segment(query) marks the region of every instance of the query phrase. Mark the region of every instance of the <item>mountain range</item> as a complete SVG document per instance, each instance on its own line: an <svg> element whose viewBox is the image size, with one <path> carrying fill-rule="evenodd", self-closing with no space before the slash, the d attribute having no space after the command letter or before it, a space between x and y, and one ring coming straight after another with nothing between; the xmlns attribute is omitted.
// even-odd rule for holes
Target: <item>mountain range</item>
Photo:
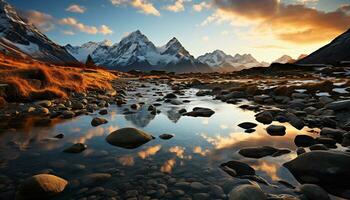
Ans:
<svg viewBox="0 0 350 200"><path fill-rule="evenodd" d="M78 62L72 55L67 52L65 48L55 43L48 38L35 27L29 24L19 16L16 10L9 4L3 0L0 0L0 31L1 35L0 40L0 51L13 56L28 57L47 62L58 64L73 64Z"/></svg>

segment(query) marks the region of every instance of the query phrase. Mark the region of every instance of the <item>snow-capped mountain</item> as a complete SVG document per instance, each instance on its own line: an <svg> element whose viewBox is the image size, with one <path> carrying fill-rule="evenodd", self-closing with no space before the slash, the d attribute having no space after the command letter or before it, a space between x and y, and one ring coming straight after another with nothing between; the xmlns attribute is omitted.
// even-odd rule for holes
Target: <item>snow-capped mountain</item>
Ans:
<svg viewBox="0 0 350 200"><path fill-rule="evenodd" d="M251 54L242 54L244 55L237 54L234 56L229 55L220 50L215 50L214 52L208 53L197 58L199 61L208 65L214 69L220 71L236 71L241 70L245 68L250 68L259 66L263 65L257 61Z"/></svg>
<svg viewBox="0 0 350 200"><path fill-rule="evenodd" d="M84 63L89 55L93 54L95 50L99 48L108 47L112 46L112 42L108 40L105 40L101 42L93 42L91 41L84 44L80 46L73 46L69 44L65 46L65 49L79 61ZM97 55L100 52L96 52Z"/></svg>
<svg viewBox="0 0 350 200"><path fill-rule="evenodd" d="M53 63L58 64L68 64L77 63L77 60L66 51L66 49L55 43L49 39L36 28L32 25L27 23L26 20L22 19L18 14L14 7L13 7L4 0L0 0L0 50L7 54L10 54L14 56L29 57L39 60Z"/></svg>
<svg viewBox="0 0 350 200"><path fill-rule="evenodd" d="M274 61L273 63L279 63L284 64L289 63L293 63L295 62L295 58L294 60L291 56L287 55L283 55L283 56Z"/></svg>
<svg viewBox="0 0 350 200"><path fill-rule="evenodd" d="M329 64L336 65L343 61L350 61L350 29L344 33L339 36L332 41L330 43L309 55L303 58L296 62L298 64Z"/></svg>
<svg viewBox="0 0 350 200"><path fill-rule="evenodd" d="M97 65L108 67L111 69L117 69L122 71L139 70L144 71L159 70L163 70L171 72L206 72L211 71L208 66L199 62L188 52L176 38L171 39L167 44L161 47L157 47L143 34L138 30L124 37L120 42L112 45L103 43L87 43L81 46L72 47L71 45L66 45L66 49L78 60L82 61L90 54Z"/></svg>

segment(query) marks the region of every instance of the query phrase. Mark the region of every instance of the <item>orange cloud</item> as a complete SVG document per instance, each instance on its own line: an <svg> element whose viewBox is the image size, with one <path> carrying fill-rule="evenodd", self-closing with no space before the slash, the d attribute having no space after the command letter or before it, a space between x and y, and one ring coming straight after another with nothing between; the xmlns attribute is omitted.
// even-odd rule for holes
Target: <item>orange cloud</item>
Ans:
<svg viewBox="0 0 350 200"><path fill-rule="evenodd" d="M340 8L334 11L328 12L318 10L314 8L307 7L303 4L284 4L277 0L247 0L243 1L239 0L214 0L214 4L216 5L218 10L206 20L204 24L221 21L230 21L234 24L244 24L238 22L248 22L255 27L254 31L263 33L266 32L270 32L278 39L289 42L298 44L313 43L317 43L327 41L335 37L349 28L350 18L348 5L344 5Z"/></svg>
<svg viewBox="0 0 350 200"><path fill-rule="evenodd" d="M53 29L54 29L55 25L54 23L54 19L51 15L34 10L30 10L28 11L19 11L20 16L27 22L30 24L34 25L36 27L41 31L43 32L47 32Z"/></svg>
<svg viewBox="0 0 350 200"><path fill-rule="evenodd" d="M113 32L109 27L105 25L101 25L101 27L99 28L95 26L92 26L86 25L80 22L74 18L70 17L66 18L64 18L60 20L59 19L59 24L64 25L70 26L70 27L74 28L79 31L82 32L89 34L95 34L100 33L104 35L112 34Z"/></svg>

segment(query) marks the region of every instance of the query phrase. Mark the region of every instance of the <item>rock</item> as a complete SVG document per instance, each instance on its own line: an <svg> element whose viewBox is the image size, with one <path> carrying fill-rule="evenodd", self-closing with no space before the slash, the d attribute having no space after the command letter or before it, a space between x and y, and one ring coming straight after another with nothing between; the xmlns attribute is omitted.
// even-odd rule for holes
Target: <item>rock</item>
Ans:
<svg viewBox="0 0 350 200"><path fill-rule="evenodd" d="M35 104L43 107L47 108L51 107L52 103L51 101L47 100L43 100L41 101L35 102Z"/></svg>
<svg viewBox="0 0 350 200"><path fill-rule="evenodd" d="M175 99L172 99L172 101L171 99L169 103L173 105L180 105L184 103L180 101Z"/></svg>
<svg viewBox="0 0 350 200"><path fill-rule="evenodd" d="M50 199L54 196L64 191L68 183L67 181L59 177L53 175L45 174L39 174L26 179L25 179L19 187L19 188L16 194L16 200L29 200L46 199Z"/></svg>
<svg viewBox="0 0 350 200"><path fill-rule="evenodd" d="M310 136L306 135L297 135L294 140L295 145L298 147L308 147L314 145L316 142L314 138Z"/></svg>
<svg viewBox="0 0 350 200"><path fill-rule="evenodd" d="M268 126L266 130L269 135L276 136L284 136L286 133L286 128L284 126L276 125L272 125Z"/></svg>
<svg viewBox="0 0 350 200"><path fill-rule="evenodd" d="M86 106L82 103L78 102L73 102L71 106L73 108L71 109L78 110L86 108L84 107Z"/></svg>
<svg viewBox="0 0 350 200"><path fill-rule="evenodd" d="M326 105L326 108L337 111L342 110L349 110L350 108L350 100L343 100L339 101L335 101L330 103Z"/></svg>
<svg viewBox="0 0 350 200"><path fill-rule="evenodd" d="M135 110L138 110L141 106L138 104L134 104L130 105L130 109L131 108Z"/></svg>
<svg viewBox="0 0 350 200"><path fill-rule="evenodd" d="M350 133L347 133L343 135L343 140L341 144L342 146L346 147L350 146Z"/></svg>
<svg viewBox="0 0 350 200"><path fill-rule="evenodd" d="M308 148L312 151L319 150L329 150L328 147L324 146L326 145L320 144L316 144L311 146Z"/></svg>
<svg viewBox="0 0 350 200"><path fill-rule="evenodd" d="M164 140L168 140L172 138L173 137L175 136L171 134L163 134L158 137Z"/></svg>
<svg viewBox="0 0 350 200"><path fill-rule="evenodd" d="M138 147L148 142L153 139L153 137L147 133L142 131L135 128L123 128L115 131L109 134L106 139L107 142L112 145L129 149L133 149Z"/></svg>
<svg viewBox="0 0 350 200"><path fill-rule="evenodd" d="M295 115L291 113L287 113L286 116L289 120L288 120L291 125L297 129L300 130L305 126L305 123L299 118Z"/></svg>
<svg viewBox="0 0 350 200"><path fill-rule="evenodd" d="M320 135L325 136L331 137L332 138L339 142L342 142L343 138L343 135L347 134L345 133L347 132L341 129L335 129L326 127L321 129Z"/></svg>
<svg viewBox="0 0 350 200"><path fill-rule="evenodd" d="M193 200L209 200L210 198L209 199L210 195L207 193L197 193L193 194Z"/></svg>
<svg viewBox="0 0 350 200"><path fill-rule="evenodd" d="M183 114L187 112L187 110L185 109L181 109L177 112L180 114Z"/></svg>
<svg viewBox="0 0 350 200"><path fill-rule="evenodd" d="M298 189L307 199L314 200L312 199L319 200L330 200L330 198L327 192L322 188L317 185L311 184L302 184Z"/></svg>
<svg viewBox="0 0 350 200"><path fill-rule="evenodd" d="M50 113L49 109L42 107L35 109L35 113L39 115L49 115Z"/></svg>
<svg viewBox="0 0 350 200"><path fill-rule="evenodd" d="M257 125L257 124L250 122L244 122L238 125L238 126L244 129L252 129L256 127Z"/></svg>
<svg viewBox="0 0 350 200"><path fill-rule="evenodd" d="M103 109L99 111L99 114L102 115L107 115L108 113L107 109Z"/></svg>
<svg viewBox="0 0 350 200"><path fill-rule="evenodd" d="M221 169L230 175L234 177L237 177L247 175L255 175L255 170L247 164L239 161L229 161L229 162L221 164L220 167Z"/></svg>
<svg viewBox="0 0 350 200"><path fill-rule="evenodd" d="M199 190L202 191L206 189L208 189L206 188L208 187L203 184L199 182L192 182L190 185L191 189L195 190Z"/></svg>
<svg viewBox="0 0 350 200"><path fill-rule="evenodd" d="M64 111L62 114L62 118L66 119L70 119L74 117L75 115L76 114L72 111Z"/></svg>
<svg viewBox="0 0 350 200"><path fill-rule="evenodd" d="M243 156L245 157L252 158L257 158L255 159L261 158L266 156L270 156L278 152L280 150L273 147L268 146L265 146L261 147L249 147L241 149L238 153Z"/></svg>
<svg viewBox="0 0 350 200"><path fill-rule="evenodd" d="M108 123L109 122L105 119L97 117L96 117L92 119L91 124L91 125L95 127L100 125Z"/></svg>
<svg viewBox="0 0 350 200"><path fill-rule="evenodd" d="M246 185L241 185L234 188L229 194L229 200L266 200L267 198L265 194L258 185L252 185L244 184Z"/></svg>
<svg viewBox="0 0 350 200"><path fill-rule="evenodd" d="M60 139L64 138L64 134L57 134L57 135L53 137L59 139Z"/></svg>
<svg viewBox="0 0 350 200"><path fill-rule="evenodd" d="M273 119L273 115L268 111L265 111L261 112L256 115L255 114L256 120L257 121L264 124L268 124L272 123Z"/></svg>
<svg viewBox="0 0 350 200"><path fill-rule="evenodd" d="M302 154L293 160L283 164L294 176L301 184L308 183L319 185L324 188L329 192L338 196L348 199L350 198L349 188L350 182L350 154L348 153L337 151L313 151Z"/></svg>
<svg viewBox="0 0 350 200"><path fill-rule="evenodd" d="M208 108L196 107L192 109L194 110L190 112L188 112L183 114L184 116L199 117L211 117L215 112L212 110Z"/></svg>
<svg viewBox="0 0 350 200"><path fill-rule="evenodd" d="M75 144L74 144L71 146L63 150L63 152L70 153L80 153L85 150L87 149L87 145L81 143L77 143Z"/></svg>
<svg viewBox="0 0 350 200"><path fill-rule="evenodd" d="M275 117L275 120L281 123L284 123L289 121L290 120L286 117L282 115L279 115Z"/></svg>
<svg viewBox="0 0 350 200"><path fill-rule="evenodd" d="M328 104L334 101L335 100L331 98L326 96L323 96L319 98L319 101L324 105Z"/></svg>
<svg viewBox="0 0 350 200"><path fill-rule="evenodd" d="M84 185L89 185L87 186L91 185L95 186L95 185L106 181L112 177L111 174L105 173L91 173L93 174L89 174L83 177L81 183Z"/></svg>
<svg viewBox="0 0 350 200"><path fill-rule="evenodd" d="M173 93L170 93L166 95L163 97L166 99L174 99L178 97Z"/></svg>
<svg viewBox="0 0 350 200"><path fill-rule="evenodd" d="M307 152L306 151L304 148L300 147L298 147L296 151L297 155L300 155Z"/></svg>

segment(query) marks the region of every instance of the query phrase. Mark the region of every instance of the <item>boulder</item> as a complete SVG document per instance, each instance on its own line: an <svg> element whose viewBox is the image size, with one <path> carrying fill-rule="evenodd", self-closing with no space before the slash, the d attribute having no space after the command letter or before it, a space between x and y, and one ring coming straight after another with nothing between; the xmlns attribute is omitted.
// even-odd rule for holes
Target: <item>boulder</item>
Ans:
<svg viewBox="0 0 350 200"><path fill-rule="evenodd" d="M246 157L251 158L255 158L257 159L268 156L272 156L275 157L292 152L288 149L278 149L273 147L267 146L263 146L261 147L250 147L241 149L238 153L243 156Z"/></svg>
<svg viewBox="0 0 350 200"><path fill-rule="evenodd" d="M154 138L149 134L135 128L123 128L115 131L111 133L107 136L106 140L109 144L120 147L129 149L133 149L138 147L148 142Z"/></svg>
<svg viewBox="0 0 350 200"><path fill-rule="evenodd" d="M244 184L246 185L241 185L234 188L229 194L229 200L266 200L267 198L265 194L258 185L254 185Z"/></svg>
<svg viewBox="0 0 350 200"><path fill-rule="evenodd" d="M325 136L326 136L330 137L334 139L338 142L342 142L343 138L343 137L346 133L347 132L341 129L335 129L326 127L321 129L320 135Z"/></svg>
<svg viewBox="0 0 350 200"><path fill-rule="evenodd" d="M350 100L343 100L339 101L335 101L330 103L326 105L326 108L337 111L344 110L349 110L350 108Z"/></svg>
<svg viewBox="0 0 350 200"><path fill-rule="evenodd" d="M87 145L86 145L82 143L78 143L74 144L71 146L63 150L63 152L68 153L80 153L85 150L87 149Z"/></svg>
<svg viewBox="0 0 350 200"><path fill-rule="evenodd" d="M276 125L272 125L268 126L266 130L269 135L274 136L284 136L286 133L286 128L284 126Z"/></svg>
<svg viewBox="0 0 350 200"><path fill-rule="evenodd" d="M302 184L298 189L307 199L314 200L312 199L319 200L330 200L330 198L328 194L324 189L317 185L311 184Z"/></svg>
<svg viewBox="0 0 350 200"><path fill-rule="evenodd" d="M215 112L212 110L208 108L196 107L192 109L194 110L190 112L188 112L183 114L184 116L199 117L211 117Z"/></svg>
<svg viewBox="0 0 350 200"><path fill-rule="evenodd" d="M298 147L308 147L313 145L317 142L316 141L313 137L306 135L297 135L294 140L295 145Z"/></svg>
<svg viewBox="0 0 350 200"><path fill-rule="evenodd" d="M337 151L311 151L298 156L298 157L293 160L283 164L294 176L302 184L306 183L315 184L321 186L329 192L343 198L350 199L350 154L348 153Z"/></svg>
<svg viewBox="0 0 350 200"><path fill-rule="evenodd" d="M257 125L257 124L250 122L242 122L244 123L240 123L238 126L244 129L252 129L256 127Z"/></svg>
<svg viewBox="0 0 350 200"><path fill-rule="evenodd" d="M96 117L92 119L91 124L91 125L95 127L100 125L108 123L109 122L105 119L97 117Z"/></svg>
<svg viewBox="0 0 350 200"><path fill-rule="evenodd" d="M273 119L273 115L268 111L265 111L261 112L256 115L255 114L256 120L257 121L264 124L268 124L272 123Z"/></svg>
<svg viewBox="0 0 350 200"><path fill-rule="evenodd" d="M55 196L64 191L68 183L67 181L59 177L53 175L47 174L40 174L33 176L24 180L19 187L19 188L16 194L16 200L29 200L46 199L50 199L54 196Z"/></svg>
<svg viewBox="0 0 350 200"><path fill-rule="evenodd" d="M230 175L234 177L238 177L248 175L255 175L255 170L247 164L239 161L230 161L225 163L224 163L220 165L220 168L224 171Z"/></svg>

